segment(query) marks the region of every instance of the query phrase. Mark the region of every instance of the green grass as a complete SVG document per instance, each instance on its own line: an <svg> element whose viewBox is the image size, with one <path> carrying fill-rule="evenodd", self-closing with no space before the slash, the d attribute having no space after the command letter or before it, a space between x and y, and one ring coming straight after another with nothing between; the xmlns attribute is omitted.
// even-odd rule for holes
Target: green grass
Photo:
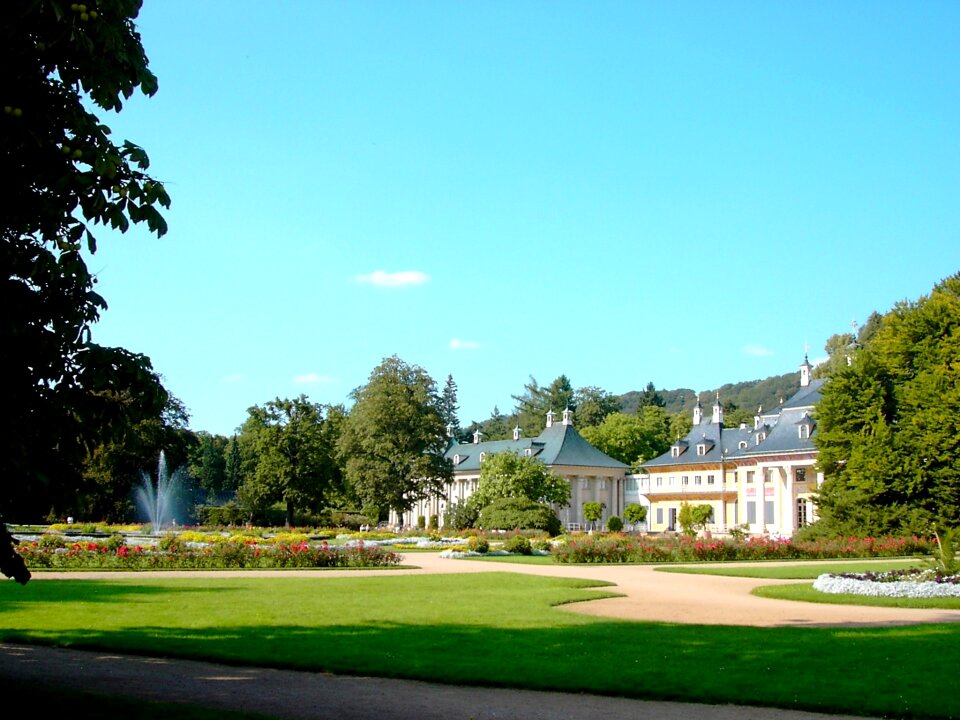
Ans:
<svg viewBox="0 0 960 720"><path fill-rule="evenodd" d="M418 679L467 685L517 687L723 704L745 704L863 715L943 718L960 715L960 694L944 691L942 668L960 667L960 625L947 624L865 629L723 627L613 621L563 611L558 605L604 595L597 583L505 573L452 575L357 577L201 578L34 581L25 586L0 582L0 639L274 667Z"/></svg>
<svg viewBox="0 0 960 720"><path fill-rule="evenodd" d="M767 598L831 604L868 605L870 606L960 610L960 597L922 598L869 597L852 594L833 594L820 592L813 589L812 584L798 584L765 586L753 589L753 594Z"/></svg>
<svg viewBox="0 0 960 720"><path fill-rule="evenodd" d="M816 562L812 561L785 566L762 564L753 564L737 566L731 566L724 564L710 564L660 567L655 570L659 572L667 572L774 579L816 579L819 575L827 573L834 574L844 573L879 572L920 566L916 559L895 559L874 561L852 560L841 560L826 562Z"/></svg>
<svg viewBox="0 0 960 720"><path fill-rule="evenodd" d="M552 555L485 555L481 556L469 556L462 559L482 562L498 562L512 564L551 565L557 565Z"/></svg>

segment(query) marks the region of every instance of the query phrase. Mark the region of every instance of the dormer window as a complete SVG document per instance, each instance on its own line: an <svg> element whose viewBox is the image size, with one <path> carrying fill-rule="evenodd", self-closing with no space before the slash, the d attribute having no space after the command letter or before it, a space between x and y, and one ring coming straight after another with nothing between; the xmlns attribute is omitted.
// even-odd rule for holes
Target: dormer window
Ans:
<svg viewBox="0 0 960 720"><path fill-rule="evenodd" d="M738 449L745 449L749 446L748 445L747 441L744 440L740 440L738 444Z"/></svg>
<svg viewBox="0 0 960 720"><path fill-rule="evenodd" d="M484 462L486 455L486 453L485 452L481 452L479 456L479 462L482 463Z"/></svg>
<svg viewBox="0 0 960 720"><path fill-rule="evenodd" d="M671 449L671 457L675 458L679 457L680 453L680 449L679 446L672 446Z"/></svg>
<svg viewBox="0 0 960 720"><path fill-rule="evenodd" d="M758 445L766 439L766 433L762 432L756 435L756 444Z"/></svg>
<svg viewBox="0 0 960 720"><path fill-rule="evenodd" d="M705 455L707 450L705 444L698 444L697 447L697 455L699 456L703 456Z"/></svg>
<svg viewBox="0 0 960 720"><path fill-rule="evenodd" d="M808 439L810 436L810 425L805 423L798 426L799 436L800 439Z"/></svg>
<svg viewBox="0 0 960 720"><path fill-rule="evenodd" d="M531 457L532 455L532 449L527 447L524 451L524 456L527 457Z"/></svg>
<svg viewBox="0 0 960 720"><path fill-rule="evenodd" d="M455 454L453 458L453 464L458 466L459 462L460 464L461 458L459 454Z"/></svg>

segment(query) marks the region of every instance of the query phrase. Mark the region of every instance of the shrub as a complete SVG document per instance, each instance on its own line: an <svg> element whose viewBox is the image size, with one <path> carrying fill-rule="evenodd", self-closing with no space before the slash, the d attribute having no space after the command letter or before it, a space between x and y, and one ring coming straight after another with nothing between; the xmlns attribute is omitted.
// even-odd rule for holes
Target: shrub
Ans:
<svg viewBox="0 0 960 720"><path fill-rule="evenodd" d="M235 501L232 500L220 506L197 506L196 511L202 522L207 525L220 526L224 526L241 525L245 523L250 514L249 510Z"/></svg>
<svg viewBox="0 0 960 720"><path fill-rule="evenodd" d="M38 541L38 547L45 549L57 549L66 547L66 542L63 535L49 533L41 535Z"/></svg>
<svg viewBox="0 0 960 720"><path fill-rule="evenodd" d="M623 528L623 522L620 517L614 515L607 519L606 527L608 531L615 533L619 533Z"/></svg>
<svg viewBox="0 0 960 720"><path fill-rule="evenodd" d="M439 527L439 518L437 514L432 514L429 518L429 523L428 528L431 530L437 530Z"/></svg>
<svg viewBox="0 0 960 720"><path fill-rule="evenodd" d="M545 531L551 535L560 534L560 522L553 510L550 506L523 498L500 498L482 509L477 524L485 530L537 529Z"/></svg>
<svg viewBox="0 0 960 720"><path fill-rule="evenodd" d="M116 533L111 535L104 541L103 545L111 552L115 552L126 545L126 539L121 535Z"/></svg>
<svg viewBox="0 0 960 720"><path fill-rule="evenodd" d="M448 506L444 516L444 524L446 528L457 530L463 530L475 527L479 514L477 508L471 502L458 500L458 501Z"/></svg>
<svg viewBox="0 0 960 720"><path fill-rule="evenodd" d="M175 553L183 551L185 543L179 535L175 533L167 533L162 536L158 542L158 548L168 552Z"/></svg>
<svg viewBox="0 0 960 720"><path fill-rule="evenodd" d="M423 530L426 528L426 516L420 515L417 519L417 525L418 529Z"/></svg>
<svg viewBox="0 0 960 720"><path fill-rule="evenodd" d="M486 538L479 536L470 536L468 539L466 544L467 550L484 554L489 551L489 543Z"/></svg>
<svg viewBox="0 0 960 720"><path fill-rule="evenodd" d="M331 511L330 518L332 525L339 528L344 528L356 531L362 526L371 524L368 516L362 512L346 511Z"/></svg>
<svg viewBox="0 0 960 720"><path fill-rule="evenodd" d="M515 535L504 541L503 549L511 553L526 555L532 554L532 547L530 539L523 535Z"/></svg>
<svg viewBox="0 0 960 720"><path fill-rule="evenodd" d="M624 519L628 522L634 525L644 522L647 516L647 508L644 506L637 503L631 503L624 508Z"/></svg>
<svg viewBox="0 0 960 720"><path fill-rule="evenodd" d="M552 541L548 538L538 538L532 541L532 546L533 550L540 551L550 552L553 547Z"/></svg>
<svg viewBox="0 0 960 720"><path fill-rule="evenodd" d="M605 507L604 503L593 501L595 502L585 502L583 505L583 516L585 520L591 523L596 523L601 519L604 507Z"/></svg>

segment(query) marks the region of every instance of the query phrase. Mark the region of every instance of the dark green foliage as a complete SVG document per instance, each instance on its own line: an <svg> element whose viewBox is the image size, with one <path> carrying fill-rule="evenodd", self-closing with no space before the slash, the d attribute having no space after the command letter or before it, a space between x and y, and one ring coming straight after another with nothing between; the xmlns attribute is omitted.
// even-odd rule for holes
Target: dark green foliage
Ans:
<svg viewBox="0 0 960 720"><path fill-rule="evenodd" d="M644 461L652 459L667 451L673 438L671 420L664 409L654 405L643 407L638 414L632 415L617 412L607 416L599 426L581 429L581 434L586 440L606 454L626 464L636 467Z"/></svg>
<svg viewBox="0 0 960 720"><path fill-rule="evenodd" d="M201 506L197 508L197 514L202 524L214 526L233 526L245 524L250 516L250 511L235 501L230 501L220 506Z"/></svg>
<svg viewBox="0 0 960 720"><path fill-rule="evenodd" d="M560 521L552 508L548 505L523 498L500 498L492 502L481 510L478 520L477 525L485 530L500 530L531 529L542 530L552 535L559 534L561 526Z"/></svg>
<svg viewBox="0 0 960 720"><path fill-rule="evenodd" d="M615 515L613 515L608 518L606 525L608 531L610 532L617 533L622 531L624 524L621 518Z"/></svg>
<svg viewBox="0 0 960 720"><path fill-rule="evenodd" d="M324 415L328 408L309 402L304 395L292 400L278 398L261 406L254 406L248 410L248 418L241 430L239 441L246 446L252 466L237 494L241 503L256 512L278 502L286 507L285 526L293 526L295 512L304 510L317 512L325 505L328 490L340 483L340 472L334 456L335 437L330 431Z"/></svg>
<svg viewBox="0 0 960 720"><path fill-rule="evenodd" d="M960 410L960 279L956 274L938 284L930 294L915 302L903 302L864 328L863 341L849 365L843 364L832 372L817 408L817 430L818 464L827 476L818 501L821 522L834 532L872 534L899 533L930 534L933 526L949 528L960 525L960 438L957 423Z"/></svg>
<svg viewBox="0 0 960 720"><path fill-rule="evenodd" d="M160 416L168 397L148 358L121 348L102 347L91 341L91 327L106 308L106 300L94 291L96 281L80 252L97 250L91 227L98 224L126 232L131 223L143 223L159 237L167 228L157 208L171 204L164 187L145 173L150 164L145 151L128 141L115 145L108 127L90 110L117 111L136 90L150 96L158 89L133 22L139 12L140 0L101 0L95 22L83 22L65 3L16 1L6 6L0 33L0 66L3 70L4 113L0 117L0 175L5 181L0 203L0 304L4 312L0 328L0 364L3 368L6 410L0 430L0 507L24 521L72 513L91 482L81 477L85 456L98 445L121 441L131 425Z"/></svg>
<svg viewBox="0 0 960 720"><path fill-rule="evenodd" d="M459 501L449 504L444 515L444 527L453 530L463 530L475 527L479 516L479 510L473 502Z"/></svg>
<svg viewBox="0 0 960 720"><path fill-rule="evenodd" d="M344 422L337 444L337 454L349 486L363 504L392 509L401 515L418 500L442 490L446 481L452 478L452 464L444 457L447 441L444 415L434 381L424 369L391 355L372 371L367 384L351 393L355 404Z"/></svg>
<svg viewBox="0 0 960 720"><path fill-rule="evenodd" d="M770 409L791 396L799 389L799 373L792 372L781 375L755 380L724 384L718 388L700 390L700 398L715 398L718 391L725 410L729 407L753 414L761 406L766 409ZM697 401L697 392L687 388L654 391L649 383L646 391L630 391L621 396L622 412L634 413L646 405L662 403L662 407L671 415L678 413L690 416ZM649 397L658 397L661 403L650 402Z"/></svg>

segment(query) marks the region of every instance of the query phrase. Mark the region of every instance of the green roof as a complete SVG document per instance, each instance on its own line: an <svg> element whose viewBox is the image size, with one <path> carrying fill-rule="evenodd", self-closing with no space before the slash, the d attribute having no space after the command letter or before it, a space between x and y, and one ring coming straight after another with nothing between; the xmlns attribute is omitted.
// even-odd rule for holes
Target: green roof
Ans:
<svg viewBox="0 0 960 720"><path fill-rule="evenodd" d="M500 440L475 443L453 443L444 454L452 461L455 456L459 456L459 463L455 464L454 470L458 472L469 471L480 471L480 454L489 455L508 451L523 455L528 454L535 457L548 466L599 467L626 471L630 467L612 458L593 446L579 434L571 424L554 423L551 427L547 427L536 438L521 438L517 440Z"/></svg>

